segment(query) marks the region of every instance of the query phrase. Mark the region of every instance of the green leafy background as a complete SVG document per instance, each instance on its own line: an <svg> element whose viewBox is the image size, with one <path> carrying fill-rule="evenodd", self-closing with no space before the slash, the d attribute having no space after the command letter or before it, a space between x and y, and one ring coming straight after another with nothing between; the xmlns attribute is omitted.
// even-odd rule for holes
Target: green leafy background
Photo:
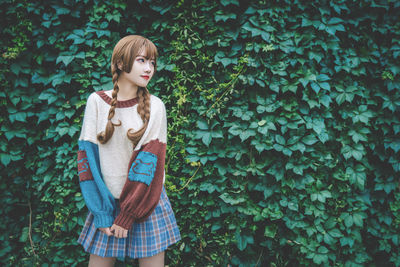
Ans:
<svg viewBox="0 0 400 267"><path fill-rule="evenodd" d="M115 43L126 34L141 34L152 40L159 48L158 72L149 86L150 92L160 97L166 105L168 114L168 142L166 172L166 186L182 235L182 240L168 249L165 262L170 266L282 266L312 265L341 266L400 266L400 197L399 192L400 156L400 2L364 0L308 1L287 0L234 1L149 1L50 0L46 1L4 0L0 2L1 37L0 80L1 119L0 150L1 159L0 264L15 266L85 266L89 257L76 242L87 212L78 184L76 159L77 143L87 96L94 91L111 89L110 60Z"/></svg>

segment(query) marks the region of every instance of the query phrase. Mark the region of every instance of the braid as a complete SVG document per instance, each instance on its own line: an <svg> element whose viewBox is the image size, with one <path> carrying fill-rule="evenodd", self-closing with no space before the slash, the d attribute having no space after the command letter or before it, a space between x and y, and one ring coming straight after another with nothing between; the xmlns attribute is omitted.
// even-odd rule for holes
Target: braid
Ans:
<svg viewBox="0 0 400 267"><path fill-rule="evenodd" d="M138 107L138 112L140 115L143 121L143 122L147 122L149 120L150 114L150 97L147 88L145 88L141 87L139 101L140 101Z"/></svg>
<svg viewBox="0 0 400 267"><path fill-rule="evenodd" d="M137 111L139 114L143 122L143 126L138 131L134 132L132 128L127 131L127 135L134 145L136 146L139 141L147 128L149 122L150 116L150 95L147 89L148 88L140 87L139 86L137 94L139 99L138 100L138 106Z"/></svg>
<svg viewBox="0 0 400 267"><path fill-rule="evenodd" d="M116 70L115 66L112 66L112 79L114 86L112 93L112 97L111 106L109 111L108 120L105 131L100 132L97 136L98 141L102 144L103 144L107 143L110 138L112 137L114 130L114 126L119 126L121 125L121 121L119 121L119 124L115 124L110 120L114 117L115 113L115 109L117 104L117 96L119 89L117 82L119 76Z"/></svg>

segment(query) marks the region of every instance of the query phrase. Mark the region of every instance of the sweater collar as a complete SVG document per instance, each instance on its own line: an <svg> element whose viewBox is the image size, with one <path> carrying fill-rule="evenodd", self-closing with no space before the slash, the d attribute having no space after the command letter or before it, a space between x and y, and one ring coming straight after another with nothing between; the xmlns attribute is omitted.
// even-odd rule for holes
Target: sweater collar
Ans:
<svg viewBox="0 0 400 267"><path fill-rule="evenodd" d="M138 102L138 97L127 100L117 100L117 104L116 107L118 108L122 108L131 107L137 104ZM102 91L98 91L96 92L107 104L111 105L112 97L108 96L103 89Z"/></svg>

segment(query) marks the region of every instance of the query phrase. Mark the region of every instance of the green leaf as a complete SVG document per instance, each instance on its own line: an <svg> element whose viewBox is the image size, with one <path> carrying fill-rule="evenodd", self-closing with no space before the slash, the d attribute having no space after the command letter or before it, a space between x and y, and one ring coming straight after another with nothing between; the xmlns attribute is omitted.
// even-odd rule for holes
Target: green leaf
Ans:
<svg viewBox="0 0 400 267"><path fill-rule="evenodd" d="M335 228L333 229L328 232L332 237L339 238L343 236L343 235L340 231L340 230Z"/></svg>
<svg viewBox="0 0 400 267"><path fill-rule="evenodd" d="M265 228L264 234L265 236L270 238L274 238L277 232L278 227L276 226L278 225L273 224L271 225L267 225Z"/></svg>
<svg viewBox="0 0 400 267"><path fill-rule="evenodd" d="M238 125L234 124L236 125L231 126L228 131L231 134L235 136L237 136L242 132L242 128Z"/></svg>
<svg viewBox="0 0 400 267"><path fill-rule="evenodd" d="M232 205L236 205L245 201L246 200L242 197L238 197L234 198L230 195L228 193L224 193L219 196L225 203Z"/></svg>
<svg viewBox="0 0 400 267"><path fill-rule="evenodd" d="M22 66L20 64L14 63L12 64L11 64L10 68L13 73L17 75L20 73Z"/></svg>
<svg viewBox="0 0 400 267"><path fill-rule="evenodd" d="M324 96L321 96L320 101L322 104L323 105L328 108L331 102L332 102L332 98L331 100L330 96L326 95L322 95Z"/></svg>
<svg viewBox="0 0 400 267"><path fill-rule="evenodd" d="M247 246L247 239L245 237L240 234L240 230L238 230L240 229L236 230L235 234L235 238L237 241L237 246L239 249L239 250L243 251Z"/></svg>
<svg viewBox="0 0 400 267"><path fill-rule="evenodd" d="M346 227L350 227L352 226L354 221L353 220L353 216L352 216L349 214L348 213L346 217L345 215L344 222Z"/></svg>
<svg viewBox="0 0 400 267"><path fill-rule="evenodd" d="M21 237L20 235L19 242L21 242L25 243L28 239L29 233L29 229L28 227L24 227L23 229L22 227Z"/></svg>
<svg viewBox="0 0 400 267"><path fill-rule="evenodd" d="M255 136L255 131L253 130L247 129L249 130L245 130L240 133L239 136L242 141L244 141L250 137L253 136Z"/></svg>
<svg viewBox="0 0 400 267"><path fill-rule="evenodd" d="M286 142L283 136L279 135L275 135L275 139L277 143L281 145L285 145Z"/></svg>
<svg viewBox="0 0 400 267"><path fill-rule="evenodd" d="M9 154L1 153L0 155L1 163L5 166L6 166L10 163L11 159L10 155Z"/></svg>
<svg viewBox="0 0 400 267"><path fill-rule="evenodd" d="M232 13L226 14L219 13L221 14L216 14L214 18L216 22L221 21L221 20L225 22L226 20L231 19L236 19L236 14Z"/></svg>
<svg viewBox="0 0 400 267"><path fill-rule="evenodd" d="M363 227L363 218L361 214L357 213L355 213L354 215L353 213L353 218L354 224L358 226Z"/></svg>
<svg viewBox="0 0 400 267"><path fill-rule="evenodd" d="M315 254L313 258L314 263L318 264L322 264L324 262L328 262L328 257L327 255L319 254Z"/></svg>
<svg viewBox="0 0 400 267"><path fill-rule="evenodd" d="M237 0L220 0L221 4L224 6L226 6L230 4L239 6L239 1Z"/></svg>
<svg viewBox="0 0 400 267"><path fill-rule="evenodd" d="M314 119L312 123L313 130L318 134L319 134L325 129L325 125L323 120L321 119Z"/></svg>
<svg viewBox="0 0 400 267"><path fill-rule="evenodd" d="M197 123L197 127L202 130L208 130L208 125L206 121L202 120L198 120Z"/></svg>
<svg viewBox="0 0 400 267"><path fill-rule="evenodd" d="M74 125L70 127L68 131L68 135L72 137L74 136L74 134L79 132L80 128L79 128L75 125Z"/></svg>
<svg viewBox="0 0 400 267"><path fill-rule="evenodd" d="M321 191L321 195L325 197L326 198L331 198L332 196L330 192L326 190L322 190L324 191Z"/></svg>
<svg viewBox="0 0 400 267"><path fill-rule="evenodd" d="M66 110L64 111L65 117L66 115L69 119L70 118L77 112L75 110L71 109L70 110Z"/></svg>
<svg viewBox="0 0 400 267"><path fill-rule="evenodd" d="M293 202L289 202L288 204L288 208L291 210L298 211L298 203Z"/></svg>
<svg viewBox="0 0 400 267"><path fill-rule="evenodd" d="M324 82L320 83L319 84L319 85L322 89L330 91L331 88L329 84L330 83Z"/></svg>
<svg viewBox="0 0 400 267"><path fill-rule="evenodd" d="M60 56L62 55L58 56L56 60L56 64L60 63L58 62L63 62L65 66L66 65L67 66L74 58L75 57L71 55L67 56Z"/></svg>
<svg viewBox="0 0 400 267"><path fill-rule="evenodd" d="M217 224L219 225L215 224L213 226L212 224L211 231L212 232L214 232L220 229L221 229L221 225Z"/></svg>
<svg viewBox="0 0 400 267"><path fill-rule="evenodd" d="M335 100L336 100L337 104L340 105L346 100L346 93L340 93L342 94L338 94Z"/></svg>
<svg viewBox="0 0 400 267"><path fill-rule="evenodd" d="M24 112L19 112L14 115L12 116L14 116L16 121L25 122L26 122L27 114Z"/></svg>
<svg viewBox="0 0 400 267"><path fill-rule="evenodd" d="M308 135L303 138L302 137L302 142L307 145L311 145L315 144L318 140L315 136L316 135L311 134L309 135Z"/></svg>
<svg viewBox="0 0 400 267"><path fill-rule="evenodd" d="M324 253L324 254L329 252L329 250L324 246L320 246L318 249L318 253Z"/></svg>
<svg viewBox="0 0 400 267"><path fill-rule="evenodd" d="M331 18L330 19L327 23L328 24L336 24L344 22L342 19L335 17Z"/></svg>
<svg viewBox="0 0 400 267"><path fill-rule="evenodd" d="M258 122L259 127L260 126L263 126L266 122L266 120L262 120Z"/></svg>
<svg viewBox="0 0 400 267"><path fill-rule="evenodd" d="M208 147L211 142L212 138L211 133L207 132L204 132L203 136L202 137L202 142Z"/></svg>
<svg viewBox="0 0 400 267"><path fill-rule="evenodd" d="M212 193L214 192L216 188L215 185L206 182L206 183L201 184L200 189L202 191L207 191L208 193Z"/></svg>
<svg viewBox="0 0 400 267"><path fill-rule="evenodd" d="M76 202L76 206L78 209L79 210L80 210L86 206L86 203L83 201L78 201L80 202Z"/></svg>
<svg viewBox="0 0 400 267"><path fill-rule="evenodd" d="M320 90L320 88L319 84L315 83L312 82L311 85L312 89L318 94Z"/></svg>
<svg viewBox="0 0 400 267"><path fill-rule="evenodd" d="M63 120L65 118L65 114L61 112L58 112L56 115L56 120Z"/></svg>
<svg viewBox="0 0 400 267"><path fill-rule="evenodd" d="M66 134L67 134L69 129L65 127L64 128L60 127L56 127L58 128L56 129L59 135L62 136Z"/></svg>
<svg viewBox="0 0 400 267"><path fill-rule="evenodd" d="M327 74L319 74L317 77L318 82L323 82L327 81L331 79Z"/></svg>

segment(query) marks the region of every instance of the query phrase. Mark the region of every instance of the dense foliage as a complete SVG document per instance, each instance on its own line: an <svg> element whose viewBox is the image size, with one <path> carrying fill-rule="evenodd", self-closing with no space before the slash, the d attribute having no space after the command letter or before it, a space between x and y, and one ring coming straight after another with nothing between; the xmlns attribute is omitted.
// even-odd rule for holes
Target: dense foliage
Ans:
<svg viewBox="0 0 400 267"><path fill-rule="evenodd" d="M400 196L399 192L400 156L400 2L367 0L305 1L292 0L256 1L221 0L217 1L143 1L54 0L46 1L4 0L0 2L1 38L0 98L1 104L0 158L1 162L0 261L2 265L21 266L87 265L88 256L76 242L87 211L78 184L76 159L77 143L86 99L92 91L112 89L109 61L113 47L120 38L128 34L141 34L152 40L159 48L158 70L149 87L150 92L163 99L168 111L167 189L183 239L167 251L166 263L172 266L287 266L306 265L355 266L400 266Z"/></svg>

